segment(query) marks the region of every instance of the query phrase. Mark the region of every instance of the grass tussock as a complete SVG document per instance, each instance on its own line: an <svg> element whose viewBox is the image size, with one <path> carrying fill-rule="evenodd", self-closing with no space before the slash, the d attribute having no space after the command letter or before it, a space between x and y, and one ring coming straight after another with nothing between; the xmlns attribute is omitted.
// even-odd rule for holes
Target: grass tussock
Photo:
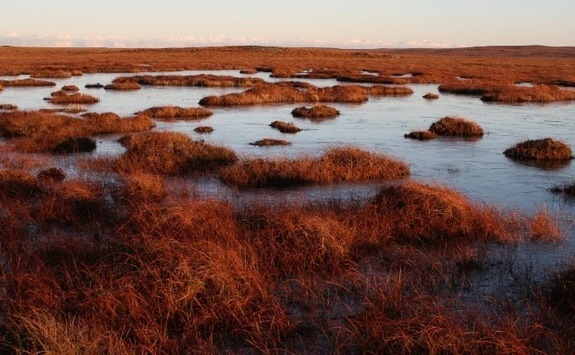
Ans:
<svg viewBox="0 0 575 355"><path fill-rule="evenodd" d="M273 121L270 125L271 127L277 129L282 133L291 133L291 134L300 132L302 129L296 126L294 123L281 121L279 120L275 120L277 121Z"/></svg>
<svg viewBox="0 0 575 355"><path fill-rule="evenodd" d="M424 98L428 100L434 100L439 99L439 95L438 95L434 93L428 93L424 95L423 94L423 99Z"/></svg>
<svg viewBox="0 0 575 355"><path fill-rule="evenodd" d="M141 114L149 116L157 119L166 120L172 120L176 119L183 120L191 120L207 118L213 114L213 112L207 109L199 107L195 107L185 108L177 106L163 106L159 107L154 107L141 111L135 114Z"/></svg>
<svg viewBox="0 0 575 355"><path fill-rule="evenodd" d="M108 90L121 91L128 91L139 90L141 89L141 85L136 82L115 82L104 86L104 89Z"/></svg>
<svg viewBox="0 0 575 355"><path fill-rule="evenodd" d="M254 78L240 78L229 76L224 76L202 74L198 75L190 75L186 76L180 75L145 75L143 76L139 75L126 77L119 77L113 80L113 84L120 84L135 83L139 85L150 86L174 86L197 87L253 87L264 83L264 79Z"/></svg>
<svg viewBox="0 0 575 355"><path fill-rule="evenodd" d="M291 142L285 140L268 138L265 138L248 144L261 147L264 146L276 146L291 145Z"/></svg>
<svg viewBox="0 0 575 355"><path fill-rule="evenodd" d="M494 211L480 207L472 203L468 198L456 191L439 185L428 185L416 182L407 182L403 184L383 188L373 200L381 218L391 220L392 225L398 230L391 231L391 235L402 240L420 243L431 243L443 241L447 238L458 238L466 240L504 240L508 238L507 232L503 225L498 219L498 215Z"/></svg>
<svg viewBox="0 0 575 355"><path fill-rule="evenodd" d="M575 91L571 90L565 90L553 85L535 85L532 87L518 87L508 88L501 90L486 92L481 98L482 101L488 102L511 103L544 103L562 101L570 101L575 100Z"/></svg>
<svg viewBox="0 0 575 355"><path fill-rule="evenodd" d="M78 86L74 85L64 85L61 90L68 92L78 92L79 90Z"/></svg>
<svg viewBox="0 0 575 355"><path fill-rule="evenodd" d="M145 116L139 116L124 118L112 113L99 114L95 113L87 113L81 118L60 115L52 113L24 111L0 113L0 136L11 139L18 138L15 142L15 146L19 151L28 152L63 153L69 151L86 151L80 148L85 146L82 141L90 140L90 136L105 134L137 132L152 129L155 125L153 120Z"/></svg>
<svg viewBox="0 0 575 355"><path fill-rule="evenodd" d="M63 181L66 177L66 175L62 169L53 167L51 168L41 170L37 175L37 178L42 181L46 181L59 182Z"/></svg>
<svg viewBox="0 0 575 355"><path fill-rule="evenodd" d="M516 160L533 161L538 161L542 160L551 161L563 161L573 159L573 154L571 149L568 145L561 141L550 138L543 138L545 139L528 140L517 144L505 150L504 155L509 158Z"/></svg>
<svg viewBox="0 0 575 355"><path fill-rule="evenodd" d="M239 187L281 187L306 184L327 184L347 181L352 182L373 180L396 179L409 175L409 169L408 165L398 160L393 159L381 154L376 154L352 147L345 148L333 148L328 150L321 156L316 158L308 157L302 157L295 159L279 159L269 160L260 158L245 160L222 170L219 176L224 183Z"/></svg>
<svg viewBox="0 0 575 355"><path fill-rule="evenodd" d="M368 100L368 96L401 96L410 95L413 93L411 89L404 87L393 87L379 86L367 87L351 85L343 86L336 86L324 88L319 88L309 84L298 82L282 82L271 84L262 84L240 93L233 93L220 96L209 96L200 100L200 106L217 107L251 105L275 103L303 103L307 102L311 103L322 102L362 103Z"/></svg>
<svg viewBox="0 0 575 355"><path fill-rule="evenodd" d="M194 130L196 133L205 134L212 133L214 130L214 128L210 126L197 126L199 127L195 127Z"/></svg>
<svg viewBox="0 0 575 355"><path fill-rule="evenodd" d="M23 170L11 169L4 170L0 170L0 196L1 200L12 197L29 197L37 195L41 192L38 179L33 175Z"/></svg>
<svg viewBox="0 0 575 355"><path fill-rule="evenodd" d="M79 93L74 93L70 94L65 91L61 90L62 91L53 92L49 101L54 104L94 104L99 102L99 99L93 96L85 94Z"/></svg>
<svg viewBox="0 0 575 355"><path fill-rule="evenodd" d="M489 82L474 80L466 80L462 81L447 82L442 84L437 88L440 92L464 95L477 96L481 96L489 92L499 91L505 89L509 89L514 86L510 83L509 84L503 83L504 84L498 83Z"/></svg>
<svg viewBox="0 0 575 355"><path fill-rule="evenodd" d="M119 140L128 150L116 161L116 168L121 172L141 172L155 174L176 175L198 173L210 173L236 162L237 158L236 154L227 148L192 140L189 136L181 133L167 132L151 132L142 134L125 136Z"/></svg>
<svg viewBox="0 0 575 355"><path fill-rule="evenodd" d="M123 180L124 182L119 192L121 198L128 203L133 203L145 201L160 201L167 196L168 192L165 184L161 177L157 175L142 173L136 173L134 174L124 175Z"/></svg>
<svg viewBox="0 0 575 355"><path fill-rule="evenodd" d="M14 111L18 109L19 108L15 105L11 104L0 104L0 110L10 111Z"/></svg>
<svg viewBox="0 0 575 355"><path fill-rule="evenodd" d="M484 135L483 129L476 123L467 119L459 117L445 117L440 120L434 123L430 126L429 131L442 136L471 137L480 137Z"/></svg>
<svg viewBox="0 0 575 355"><path fill-rule="evenodd" d="M426 131L413 131L407 134L404 134L404 138L406 138L425 141L423 140L432 140L436 138L438 136L433 132L428 130Z"/></svg>
<svg viewBox="0 0 575 355"><path fill-rule="evenodd" d="M51 81L40 80L30 78L26 79L4 80L0 80L0 86L7 87L51 87L56 86L56 83Z"/></svg>
<svg viewBox="0 0 575 355"><path fill-rule="evenodd" d="M340 111L330 106L324 105L319 105L309 108L304 106L293 109L291 113L293 117L304 118L317 119L315 120L322 119L333 118L340 115Z"/></svg>
<svg viewBox="0 0 575 355"><path fill-rule="evenodd" d="M57 71L42 71L36 72L31 75L31 78L42 79L65 79L70 78L73 76L71 72L64 71L60 70L55 70Z"/></svg>

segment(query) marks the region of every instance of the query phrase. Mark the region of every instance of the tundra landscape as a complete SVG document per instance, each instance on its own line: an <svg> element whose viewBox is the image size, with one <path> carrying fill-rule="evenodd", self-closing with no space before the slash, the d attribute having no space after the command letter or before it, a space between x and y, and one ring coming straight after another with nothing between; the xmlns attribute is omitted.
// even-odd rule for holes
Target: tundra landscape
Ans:
<svg viewBox="0 0 575 355"><path fill-rule="evenodd" d="M0 56L0 352L23 354L120 353L571 353L575 347L575 172L572 147L575 142L575 47L499 46L440 49L347 49L253 46L147 49L2 47Z"/></svg>

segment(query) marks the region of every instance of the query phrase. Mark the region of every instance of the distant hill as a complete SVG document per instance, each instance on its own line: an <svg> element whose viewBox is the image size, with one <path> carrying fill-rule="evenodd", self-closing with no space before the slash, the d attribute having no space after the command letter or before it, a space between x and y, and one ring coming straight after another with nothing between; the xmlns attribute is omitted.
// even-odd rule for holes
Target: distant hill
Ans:
<svg viewBox="0 0 575 355"><path fill-rule="evenodd" d="M545 57L564 58L575 57L575 47L555 47L535 45L527 46L490 46L434 49L430 48L413 48L403 49L385 48L379 49L385 53L398 54L442 55L470 56L493 57Z"/></svg>

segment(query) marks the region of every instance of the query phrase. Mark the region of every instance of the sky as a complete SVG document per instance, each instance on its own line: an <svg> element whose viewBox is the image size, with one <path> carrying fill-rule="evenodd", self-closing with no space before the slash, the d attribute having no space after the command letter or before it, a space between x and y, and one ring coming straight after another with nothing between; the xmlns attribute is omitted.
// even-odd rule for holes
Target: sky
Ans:
<svg viewBox="0 0 575 355"><path fill-rule="evenodd" d="M235 45L307 46L348 48L457 47L492 45L526 45L575 46L575 0L433 0L204 0L200 1L170 0L0 0L0 45L28 46L93 47L173 47Z"/></svg>

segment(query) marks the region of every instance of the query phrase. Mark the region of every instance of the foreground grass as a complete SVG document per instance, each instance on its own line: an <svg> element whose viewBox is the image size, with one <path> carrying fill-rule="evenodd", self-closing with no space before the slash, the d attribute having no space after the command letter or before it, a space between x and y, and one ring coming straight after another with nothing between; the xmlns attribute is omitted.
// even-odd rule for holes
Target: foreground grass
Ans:
<svg viewBox="0 0 575 355"><path fill-rule="evenodd" d="M330 183L390 179L397 179L409 175L409 168L407 164L380 154L371 153L357 148L349 147L347 148L330 148L319 158L303 157L292 159L285 158L269 159L258 158L244 160L221 171L219 177L224 183L239 187L282 187L306 184L326 184Z"/></svg>
<svg viewBox="0 0 575 355"><path fill-rule="evenodd" d="M0 305L0 350L14 352L85 353L286 352L442 352L467 353L520 352L565 352L573 342L549 321L550 313L519 316L510 304L488 315L481 302L462 305L454 296L469 267L485 264L481 247L493 243L522 243L530 238L530 216L520 216L475 204L460 194L441 186L411 182L398 186L381 188L377 196L364 202L292 203L275 206L256 202L235 206L223 201L187 196L168 186L160 176L141 173L125 175L115 184L79 180L49 181L21 171L8 170L0 173L0 205L6 213L0 221L3 230Z"/></svg>

